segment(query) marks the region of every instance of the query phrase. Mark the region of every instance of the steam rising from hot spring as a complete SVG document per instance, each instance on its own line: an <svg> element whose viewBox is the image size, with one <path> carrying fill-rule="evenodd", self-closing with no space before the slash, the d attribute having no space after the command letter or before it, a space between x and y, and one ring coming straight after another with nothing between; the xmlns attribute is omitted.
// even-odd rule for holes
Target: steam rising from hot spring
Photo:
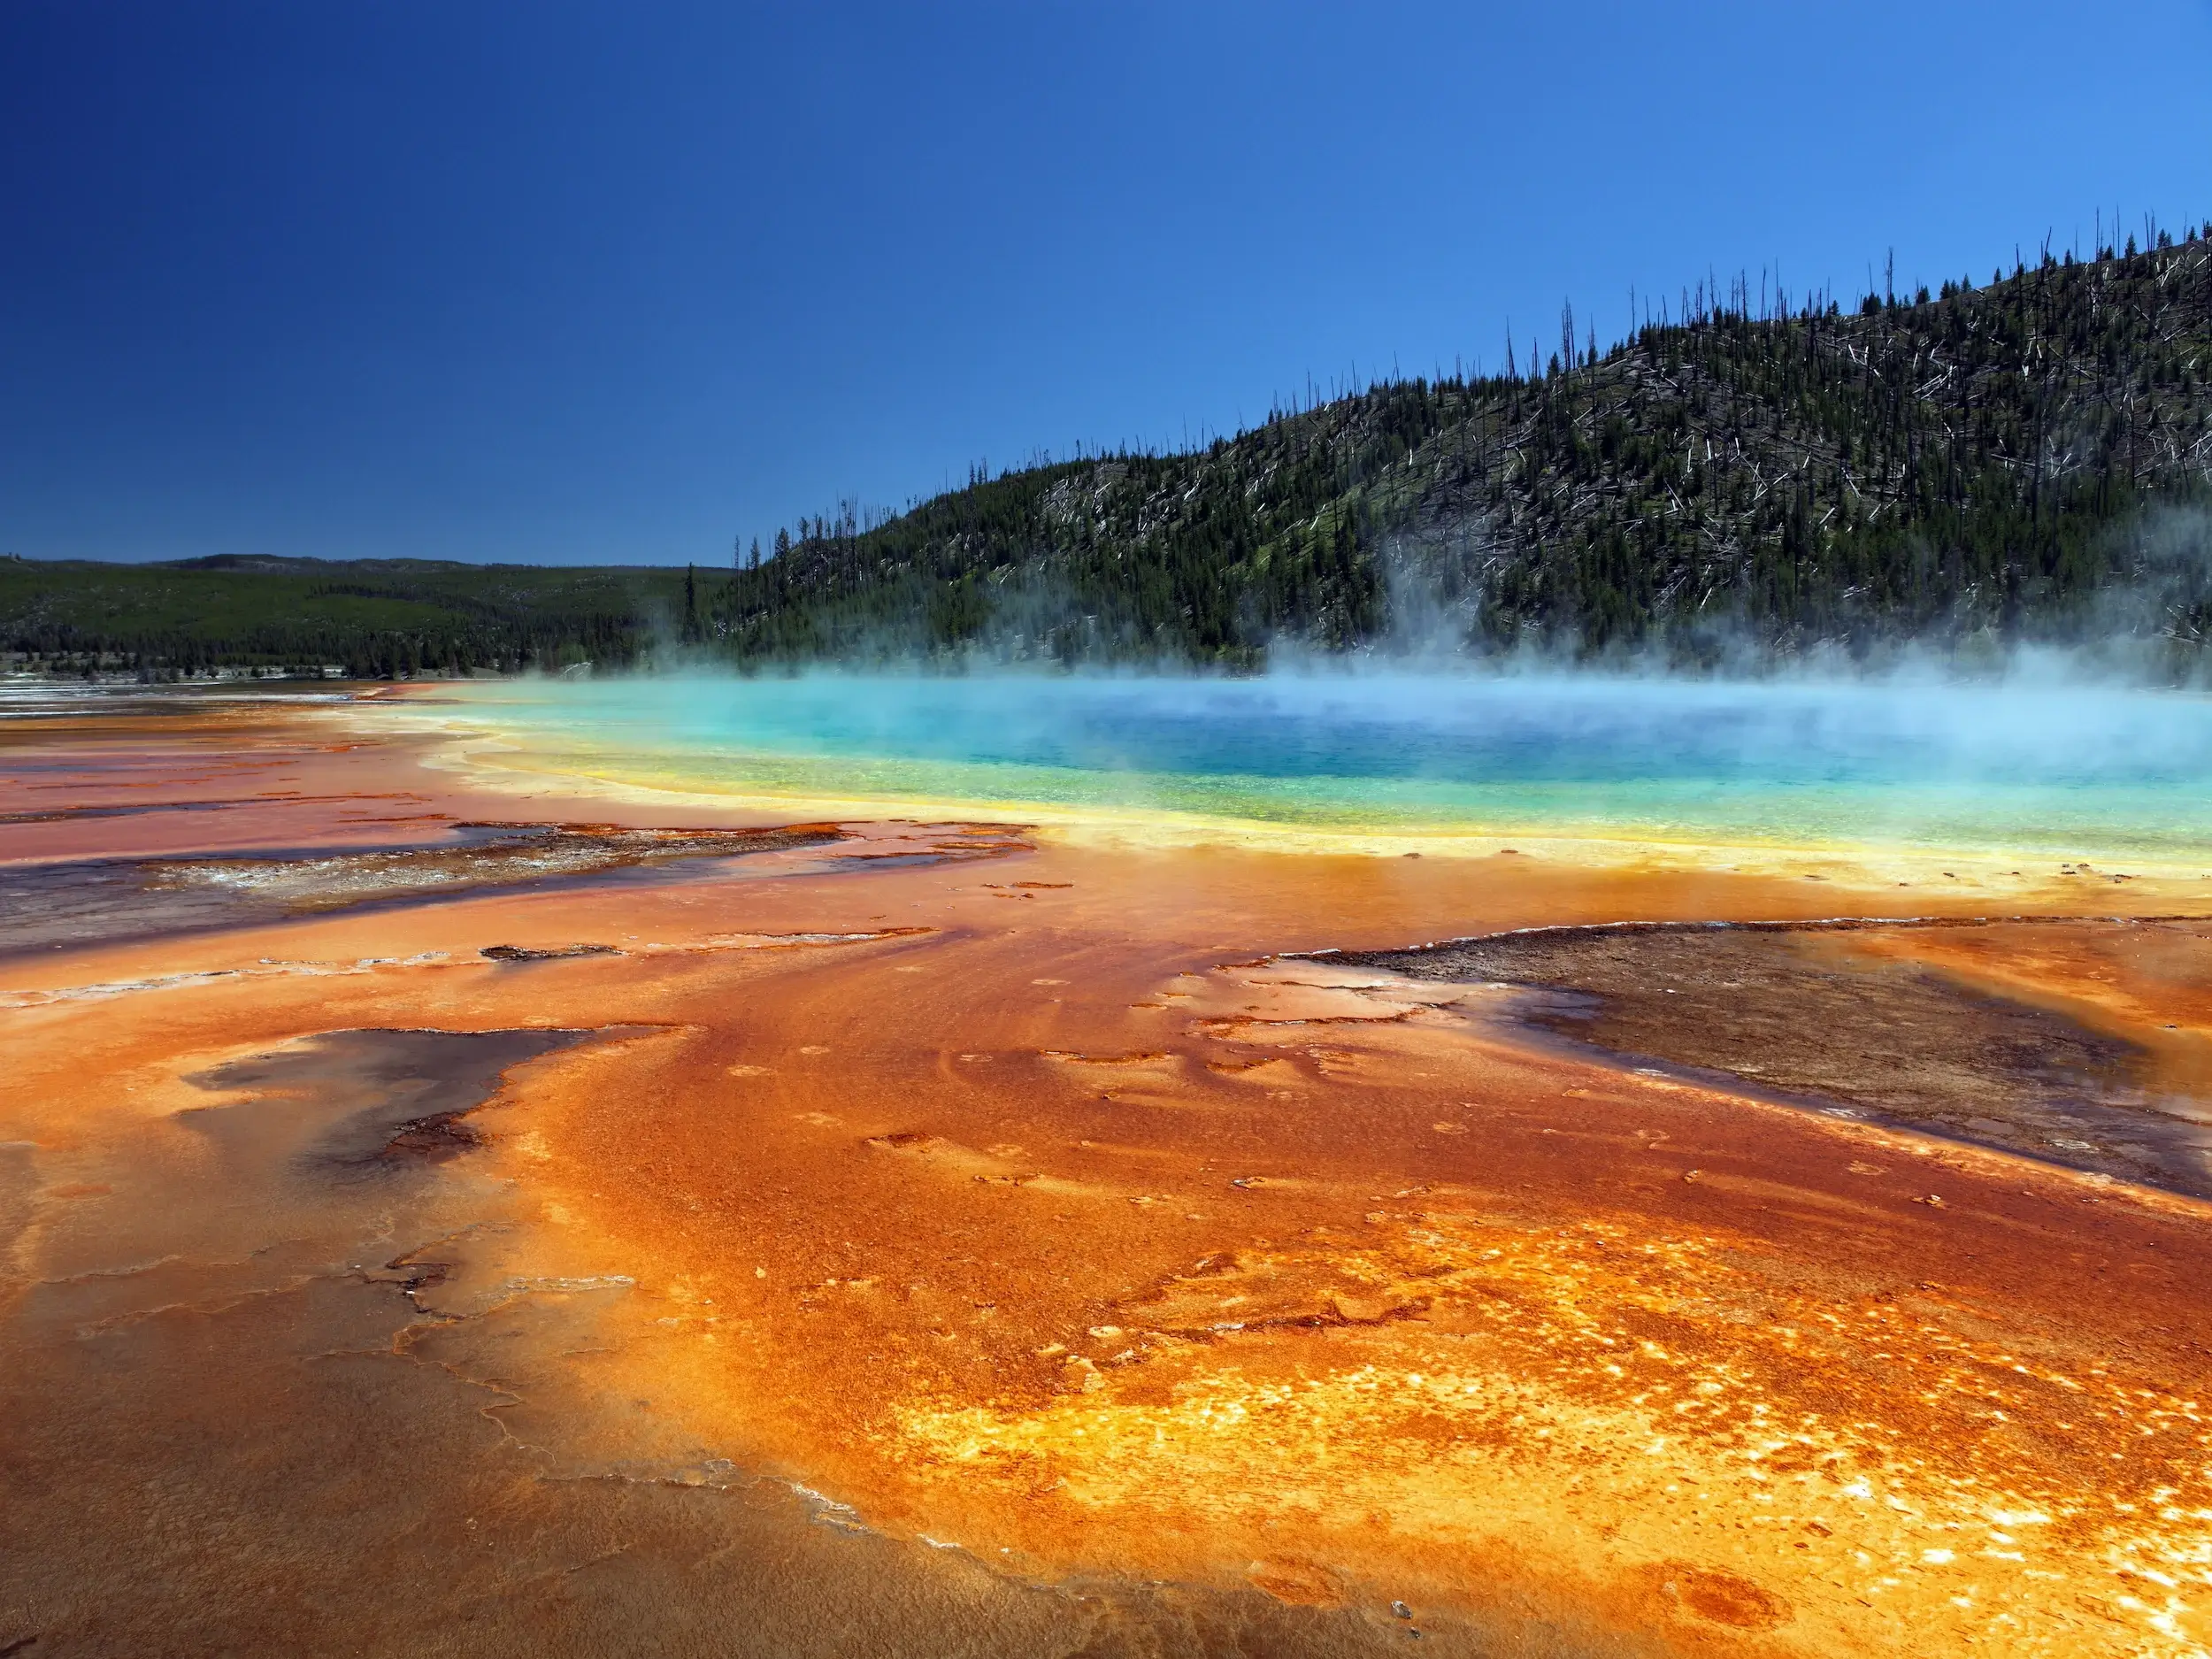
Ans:
<svg viewBox="0 0 2212 1659"><path fill-rule="evenodd" d="M819 672L790 679L697 677L512 682L469 688L465 715L537 750L589 757L602 774L780 795L1107 807L1340 827L1609 831L1805 841L1875 839L2092 851L2212 849L2212 702L2194 695L2082 684L1701 680L1544 673L1479 677L1379 672L1240 680L1096 676L877 676Z"/></svg>

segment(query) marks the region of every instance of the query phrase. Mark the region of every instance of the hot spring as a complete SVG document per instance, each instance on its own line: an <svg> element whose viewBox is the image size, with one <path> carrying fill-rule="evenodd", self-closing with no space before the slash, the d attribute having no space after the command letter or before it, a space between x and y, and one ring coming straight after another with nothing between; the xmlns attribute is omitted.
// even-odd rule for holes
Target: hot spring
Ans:
<svg viewBox="0 0 2212 1659"><path fill-rule="evenodd" d="M476 683L396 706L396 718L446 728L474 764L775 803L1147 822L1164 833L1231 826L1425 837L1544 837L1739 846L1895 848L2200 864L2212 850L2212 701L2191 695L2075 685L1689 681L1640 678L1364 675L1226 679L991 675L893 677L822 672L790 678L672 677Z"/></svg>

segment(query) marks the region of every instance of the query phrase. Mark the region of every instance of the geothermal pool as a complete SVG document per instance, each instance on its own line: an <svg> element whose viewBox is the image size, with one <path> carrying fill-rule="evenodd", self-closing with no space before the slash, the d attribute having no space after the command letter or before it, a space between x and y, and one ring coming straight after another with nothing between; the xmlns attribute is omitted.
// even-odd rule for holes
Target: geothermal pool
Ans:
<svg viewBox="0 0 2212 1659"><path fill-rule="evenodd" d="M2212 702L2196 695L2093 687L1694 681L1601 677L1345 676L1233 680L982 675L920 679L818 674L796 677L530 680L467 686L401 708L398 718L496 735L510 746L505 764L636 785L788 801L926 803L1041 816L1141 819L1169 831L1207 824L1415 836L1558 836L1726 844L1890 846L2076 859L2192 860L2212 846Z"/></svg>

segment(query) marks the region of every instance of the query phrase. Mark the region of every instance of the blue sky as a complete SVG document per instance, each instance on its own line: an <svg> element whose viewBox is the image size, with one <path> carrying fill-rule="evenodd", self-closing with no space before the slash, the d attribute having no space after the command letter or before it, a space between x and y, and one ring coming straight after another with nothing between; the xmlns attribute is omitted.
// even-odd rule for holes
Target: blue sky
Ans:
<svg viewBox="0 0 2212 1659"><path fill-rule="evenodd" d="M2212 0L2048 4L1302 4L740 5L0 0L0 551L124 559L248 552L582 562L703 562L843 496L890 506L1037 451L1233 431L1304 386L1500 357L1506 327L1555 340L1563 298L1611 335L1627 323L1629 288L1670 294L1707 273L1777 267L1793 292L1828 281L1848 301L1894 248L1899 284L1989 271L2049 233L2087 248L2094 214L2212 219Z"/></svg>

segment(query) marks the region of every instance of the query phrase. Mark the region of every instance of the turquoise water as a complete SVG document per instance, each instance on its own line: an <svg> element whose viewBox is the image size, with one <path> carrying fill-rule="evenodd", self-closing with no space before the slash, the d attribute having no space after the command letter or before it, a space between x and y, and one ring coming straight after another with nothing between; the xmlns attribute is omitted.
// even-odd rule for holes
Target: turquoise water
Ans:
<svg viewBox="0 0 2212 1659"><path fill-rule="evenodd" d="M547 761L643 783L800 797L1131 810L1284 826L1407 833L1567 833L1808 843L1880 843L2198 860L2212 848L2212 702L2193 695L2101 687L1697 682L1589 677L1493 678L1370 675L1240 680L1033 677L897 678L824 674L796 678L517 681L465 687L461 708L419 712L507 735Z"/></svg>

